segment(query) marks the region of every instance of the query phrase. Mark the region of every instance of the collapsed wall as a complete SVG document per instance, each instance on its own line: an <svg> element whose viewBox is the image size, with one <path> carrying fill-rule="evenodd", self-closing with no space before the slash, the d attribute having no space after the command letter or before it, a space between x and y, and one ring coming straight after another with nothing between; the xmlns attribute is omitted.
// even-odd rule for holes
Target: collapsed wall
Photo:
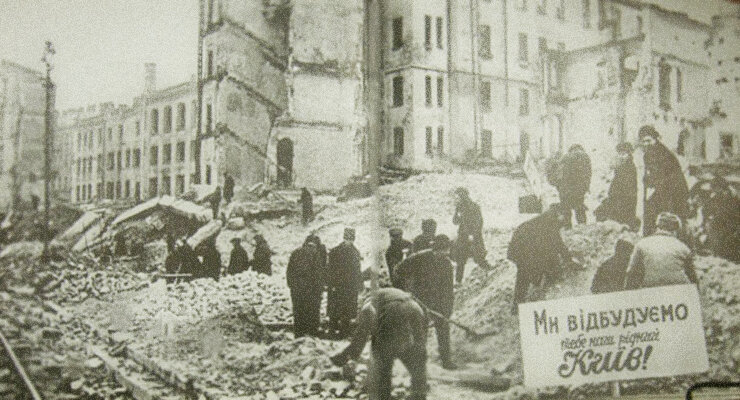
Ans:
<svg viewBox="0 0 740 400"><path fill-rule="evenodd" d="M268 164L268 175L271 181L281 186L306 186L317 189L339 189L353 176L362 175L365 170L366 147L365 128L362 113L362 33L364 14L362 3L357 0L338 3L330 0L320 0L309 2L293 2L290 17L288 39L291 52L286 77L288 96L287 109L278 119L268 144L267 154L275 156L275 163Z"/></svg>

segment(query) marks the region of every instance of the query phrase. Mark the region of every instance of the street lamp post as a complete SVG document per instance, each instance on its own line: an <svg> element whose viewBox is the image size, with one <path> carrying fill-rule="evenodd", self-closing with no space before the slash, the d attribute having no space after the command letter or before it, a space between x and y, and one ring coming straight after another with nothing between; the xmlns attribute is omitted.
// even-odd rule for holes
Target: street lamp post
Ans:
<svg viewBox="0 0 740 400"><path fill-rule="evenodd" d="M42 61L46 65L45 88L45 124L44 147L44 228L43 232L44 238L44 245L43 256L44 260L49 260L49 243L51 239L50 228L50 191L51 169L51 157L54 114L54 98L54 84L51 79L50 73L53 68L52 59L55 52L53 45L50 41L46 41L46 45Z"/></svg>

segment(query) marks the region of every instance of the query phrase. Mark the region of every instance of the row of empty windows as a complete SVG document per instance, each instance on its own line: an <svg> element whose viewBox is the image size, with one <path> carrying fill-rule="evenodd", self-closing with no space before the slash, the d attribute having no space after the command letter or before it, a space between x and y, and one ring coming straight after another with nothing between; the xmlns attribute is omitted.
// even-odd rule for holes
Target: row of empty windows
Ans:
<svg viewBox="0 0 740 400"><path fill-rule="evenodd" d="M492 95L491 82L483 79L480 84L479 103L482 109L486 111L490 111L492 107ZM392 103L393 107L399 107L404 105L404 90L403 88L404 80L402 76L397 76L392 79L393 87L393 92ZM519 99L519 114L523 116L529 115L529 89L521 89ZM433 105L433 81L431 76L427 75L425 78L425 103L428 107ZM444 79L438 76L437 81L437 92L436 90L437 104L439 107L443 107Z"/></svg>
<svg viewBox="0 0 740 400"><path fill-rule="evenodd" d="M168 105L162 109L162 133L169 133L173 131L173 107ZM186 124L186 108L185 103L177 103L176 110L177 114L174 127L175 131L184 131ZM153 108L150 112L150 126L152 135L160 132L160 114L159 109Z"/></svg>
<svg viewBox="0 0 740 400"><path fill-rule="evenodd" d="M399 75L392 78L392 107L399 107L404 105L404 77ZM434 79L429 75L425 75L425 104L428 106L432 106L434 102L433 96L434 92L433 83ZM442 107L444 103L444 78L440 76L436 78L436 102L437 106Z"/></svg>
<svg viewBox="0 0 740 400"><path fill-rule="evenodd" d="M581 0L582 22L582 26L585 28L591 28L592 11L591 10L591 0ZM559 20L564 21L566 13L566 0L552 0L555 5L555 15ZM547 0L536 0L536 9L538 14L543 15L548 15L548 7ZM528 7L528 0L517 0L517 8L521 11L526 11ZM599 9L600 15L604 13L605 7L604 0L598 0Z"/></svg>
<svg viewBox="0 0 740 400"><path fill-rule="evenodd" d="M90 131L77 133L77 145L78 151L85 149L93 149L94 143L94 137L93 132L91 129ZM123 141L125 130L125 124L118 124L115 128L119 141ZM112 144L114 135L114 127L107 127L107 141ZM138 120L134 122L134 128L136 136L139 136L141 132L141 124ZM97 132L98 133L97 138L98 144L103 143L103 135L104 129L100 127Z"/></svg>
<svg viewBox="0 0 740 400"><path fill-rule="evenodd" d="M170 164L172 160L172 144L168 143L162 146L162 165ZM186 154L185 146L185 142L178 142L175 149L176 153L175 157L177 162L184 162ZM150 166L156 166L159 162L159 146L154 145L150 147ZM195 160L195 147L194 142L191 142L191 160Z"/></svg>
<svg viewBox="0 0 740 400"><path fill-rule="evenodd" d="M98 155L98 171L102 170L103 166L110 171L118 169L120 170L132 167L137 168L141 166L141 149L127 149L125 153L121 151L115 152L108 152L104 161L102 153ZM81 177L92 173L93 169L93 159L91 157L83 159L76 160L76 168L77 176ZM181 163L185 161L186 153L185 141L176 143L175 152L175 158L176 162ZM164 165L172 163L172 144L167 143L162 146L162 164ZM150 146L150 166L156 166L159 164L159 146ZM195 147L194 140L191 144L191 152L190 156L191 160L195 160Z"/></svg>
<svg viewBox="0 0 740 400"><path fill-rule="evenodd" d="M393 151L396 156L403 156L405 152L405 141L404 128L400 127L394 127L393 132ZM433 127L427 126L425 129L425 152L428 156L434 154L435 150L434 142L435 136ZM440 126L436 130L436 153L440 155L444 154L445 149L444 146L444 127Z"/></svg>
<svg viewBox="0 0 740 400"><path fill-rule="evenodd" d="M90 201L97 195L98 198L112 199L123 198L130 198L132 197L138 200L141 196L141 187L139 182L134 182L134 185L130 180L126 180L123 184L119 181L115 182L97 183L97 194L93 193L92 184L82 185L77 185L75 190L76 192L75 197L77 202L84 201Z"/></svg>
<svg viewBox="0 0 740 400"><path fill-rule="evenodd" d="M97 197L102 198L113 200L113 199L132 198L139 200L141 197L141 186L140 182L134 182L127 180L123 182L121 181L98 182L97 187ZM159 195L172 195L174 190L174 195L182 195L185 191L185 175L179 174L175 176L174 185L172 189L172 181L170 175L163 175L161 181L161 186L158 177L153 177L149 179L149 197L155 197ZM92 200L94 196L92 184L84 184L75 186L75 198L77 202ZM195 175L190 176L191 184L195 179Z"/></svg>
<svg viewBox="0 0 740 400"><path fill-rule="evenodd" d="M432 49L434 41L439 49L444 48L444 19L440 17L433 17L429 15L424 15L424 45L427 50ZM394 17L391 22L392 37L391 44L392 50L398 50L404 46L404 24L403 17ZM485 58L492 57L491 44L491 25L483 24L478 28L480 55ZM581 0L582 14L582 27L591 28L592 13L591 8L591 0ZM526 62L526 34L519 33L520 59ZM557 0L556 17L561 20L565 20L566 0ZM547 0L538 0L537 10L540 15L547 15ZM517 0L519 11L527 11L527 0ZM605 10L604 0L598 0L600 15L604 16ZM212 69L212 54L208 54L209 76ZM642 20L637 16L638 31L641 31ZM433 32L436 27L436 36Z"/></svg>
<svg viewBox="0 0 740 400"><path fill-rule="evenodd" d="M428 50L432 48L432 22L433 18L429 15L425 15L424 19L425 39L425 48ZM436 40L435 40L437 48L442 49L443 47L443 35L444 23L442 17L436 17L435 22L436 20ZM400 31L399 35L400 45L402 45L402 19L399 25ZM395 36L396 32L394 23L394 45L395 43Z"/></svg>
<svg viewBox="0 0 740 400"><path fill-rule="evenodd" d="M158 177L151 177L149 180L149 196L150 198L162 195L173 195L172 180L169 175L162 175L161 186ZM174 195L182 195L185 191L185 175L181 174L175 175L174 185L175 183L174 191ZM190 182L195 183L195 174L190 174Z"/></svg>

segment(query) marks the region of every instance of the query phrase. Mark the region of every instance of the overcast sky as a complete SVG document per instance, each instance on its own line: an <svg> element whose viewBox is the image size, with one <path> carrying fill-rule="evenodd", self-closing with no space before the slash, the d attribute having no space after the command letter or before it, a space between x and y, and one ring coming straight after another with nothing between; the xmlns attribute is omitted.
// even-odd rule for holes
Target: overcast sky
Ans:
<svg viewBox="0 0 740 400"><path fill-rule="evenodd" d="M196 72L198 7L198 0L0 0L0 57L40 70L44 67L40 62L45 40L52 40L57 50L54 78L58 85L57 108L62 109L107 101L129 104L142 91L144 62L155 62L158 66L158 84L160 88L188 80ZM649 0L665 7L687 12L695 18L708 22L711 15L716 12L716 0Z"/></svg>
<svg viewBox="0 0 740 400"><path fill-rule="evenodd" d="M40 60L43 53L45 40L52 40L56 49L53 77L58 86L56 108L63 109L107 101L129 104L143 90L144 62L156 62L158 67L158 88L186 81L195 74L197 61L198 0L0 0L0 58L16 62L42 71L43 65Z"/></svg>

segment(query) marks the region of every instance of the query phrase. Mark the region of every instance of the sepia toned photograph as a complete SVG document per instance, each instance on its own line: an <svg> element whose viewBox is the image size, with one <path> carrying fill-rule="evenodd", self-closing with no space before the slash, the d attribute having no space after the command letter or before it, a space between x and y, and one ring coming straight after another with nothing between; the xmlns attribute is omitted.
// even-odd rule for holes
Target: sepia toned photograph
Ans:
<svg viewBox="0 0 740 400"><path fill-rule="evenodd" d="M0 399L207 400L361 399L366 400L739 399L740 387L740 2L731 0L0 0Z"/></svg>

